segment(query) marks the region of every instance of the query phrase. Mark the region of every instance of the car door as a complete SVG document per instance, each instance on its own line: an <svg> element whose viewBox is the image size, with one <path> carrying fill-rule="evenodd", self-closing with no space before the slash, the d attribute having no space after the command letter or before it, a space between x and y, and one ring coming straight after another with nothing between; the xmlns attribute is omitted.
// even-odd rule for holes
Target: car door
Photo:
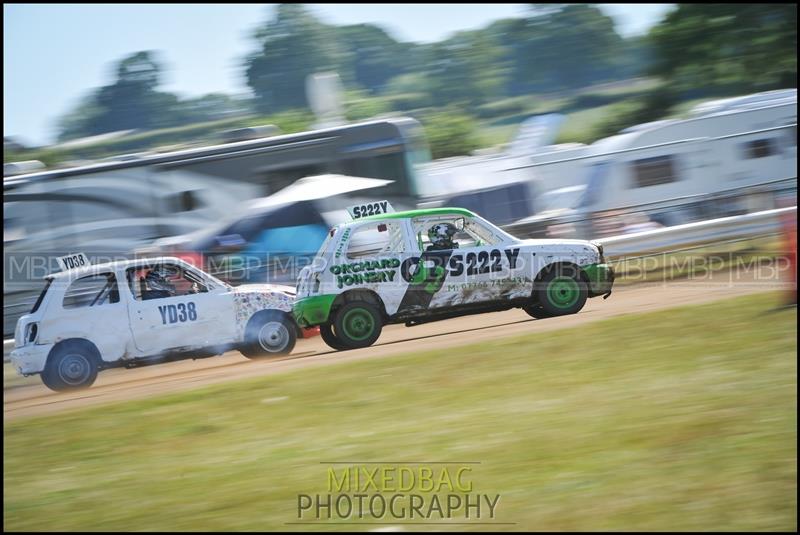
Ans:
<svg viewBox="0 0 800 535"><path fill-rule="evenodd" d="M48 314L56 318L52 323L53 328L57 325L64 326L75 334L79 333L92 341L98 348L104 360L115 360L123 354L127 339L127 316L124 303L120 301L119 286L116 275L113 271L106 271L80 277L70 282L60 303L61 311ZM46 324L45 329L52 327Z"/></svg>
<svg viewBox="0 0 800 535"><path fill-rule="evenodd" d="M388 314L394 314L408 286L402 277L402 272L410 253L411 245L409 238L408 226L405 220L388 218L384 220L367 221L348 227L346 236L342 236L341 250L337 249L330 269L337 293L353 289L365 289L373 291L381 298Z"/></svg>
<svg viewBox="0 0 800 535"><path fill-rule="evenodd" d="M235 341L235 329L233 296L227 288L204 277L198 272L175 264L165 263L127 269L128 290L131 294L129 309L130 326L137 349L147 355L183 348L209 347L226 344ZM171 282L177 287L173 295L157 296L148 291L146 273L159 266L176 270L178 274Z"/></svg>
<svg viewBox="0 0 800 535"><path fill-rule="evenodd" d="M516 277L519 248L506 247L501 243L490 243L465 229L464 218L417 218L412 221L412 229L416 236L420 252L417 271L413 275L404 304L405 308L430 309L441 309L501 300L508 297L516 283ZM443 222L459 227L459 231L454 237L457 247L450 249L434 250L426 239L427 228Z"/></svg>

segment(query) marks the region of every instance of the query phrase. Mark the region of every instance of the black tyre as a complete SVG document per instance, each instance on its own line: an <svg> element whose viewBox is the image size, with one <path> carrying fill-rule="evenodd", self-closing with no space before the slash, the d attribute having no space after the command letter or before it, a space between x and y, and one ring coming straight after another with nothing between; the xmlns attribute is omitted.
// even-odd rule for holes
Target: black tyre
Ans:
<svg viewBox="0 0 800 535"><path fill-rule="evenodd" d="M77 390L90 387L95 381L97 377L100 357L96 349L92 344L78 340L68 340L54 347L49 356L45 368L41 374L42 381L49 389L59 392Z"/></svg>
<svg viewBox="0 0 800 535"><path fill-rule="evenodd" d="M352 301L337 309L333 326L337 339L343 344L345 349L350 349L367 347L373 344L381 334L383 323L381 315L375 306L365 301Z"/></svg>
<svg viewBox="0 0 800 535"><path fill-rule="evenodd" d="M588 290L586 282L580 277L580 273L577 267L559 265L550 270L536 286L536 301L545 313L554 316L573 314L581 310L585 304L588 296Z"/></svg>
<svg viewBox="0 0 800 535"><path fill-rule="evenodd" d="M245 357L252 359L289 354L294 348L297 337L297 330L293 321L287 314L276 310L257 312L246 325L244 344L240 347L240 351Z"/></svg>
<svg viewBox="0 0 800 535"><path fill-rule="evenodd" d="M533 304L526 305L522 307L525 312L532 317L538 319L544 319L552 317L552 314L546 312L542 306L537 303Z"/></svg>
<svg viewBox="0 0 800 535"><path fill-rule="evenodd" d="M319 325L320 334L324 342L330 347L335 350L344 350L348 348L336 335L333 331L333 326L329 323Z"/></svg>

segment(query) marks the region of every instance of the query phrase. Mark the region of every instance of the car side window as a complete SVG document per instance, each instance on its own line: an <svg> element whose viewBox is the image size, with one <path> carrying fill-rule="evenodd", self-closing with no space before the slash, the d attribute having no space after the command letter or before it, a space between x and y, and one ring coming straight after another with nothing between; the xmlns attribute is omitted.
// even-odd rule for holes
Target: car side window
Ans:
<svg viewBox="0 0 800 535"><path fill-rule="evenodd" d="M70 309L105 305L119 302L119 293L116 278L113 273L102 273L79 278L72 282L66 291L63 299L62 306L65 309Z"/></svg>
<svg viewBox="0 0 800 535"><path fill-rule="evenodd" d="M351 260L388 254L405 252L405 239L402 227L398 222L377 222L362 224L354 230L348 241L346 257Z"/></svg>
<svg viewBox="0 0 800 535"><path fill-rule="evenodd" d="M451 237L453 248L469 248L490 245L485 237L483 238L466 224L465 218L456 216L446 216L442 217L435 217L417 218L412 221L412 225L416 241L417 241L420 251L432 250L437 248L432 242L430 237L431 233L436 234L433 230L437 225L451 225L455 228L455 232Z"/></svg>
<svg viewBox="0 0 800 535"><path fill-rule="evenodd" d="M159 264L155 265L129 268L125 274L132 294L136 300L142 301L172 297L179 297L188 295L208 292L208 287L205 281L197 274L173 264Z"/></svg>

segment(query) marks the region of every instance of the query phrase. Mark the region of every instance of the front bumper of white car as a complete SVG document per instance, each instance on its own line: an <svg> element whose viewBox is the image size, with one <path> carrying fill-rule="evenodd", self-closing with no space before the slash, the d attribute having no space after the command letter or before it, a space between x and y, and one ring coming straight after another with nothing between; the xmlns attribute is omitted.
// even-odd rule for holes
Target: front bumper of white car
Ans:
<svg viewBox="0 0 800 535"><path fill-rule="evenodd" d="M52 344L41 345L35 344L31 344L26 346L14 349L11 353L10 358L12 364L19 374L24 375L39 373L44 369L48 355L53 346Z"/></svg>

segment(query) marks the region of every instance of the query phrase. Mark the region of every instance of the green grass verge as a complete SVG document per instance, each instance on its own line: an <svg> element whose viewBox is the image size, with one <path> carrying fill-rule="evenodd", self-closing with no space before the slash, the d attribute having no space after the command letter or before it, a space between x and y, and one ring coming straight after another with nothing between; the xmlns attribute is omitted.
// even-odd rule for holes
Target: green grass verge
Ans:
<svg viewBox="0 0 800 535"><path fill-rule="evenodd" d="M627 316L560 331L499 340L486 344L308 369L151 399L4 424L4 530L269 530L294 528L297 493L326 493L326 461L479 461L471 475L477 492L501 495L495 521L517 523L503 528L535 530L796 530L796 406L797 400L796 309L773 311L779 296L771 293L652 313ZM461 529L492 529L488 526L457 526ZM327 528L361 529L349 524Z"/></svg>

